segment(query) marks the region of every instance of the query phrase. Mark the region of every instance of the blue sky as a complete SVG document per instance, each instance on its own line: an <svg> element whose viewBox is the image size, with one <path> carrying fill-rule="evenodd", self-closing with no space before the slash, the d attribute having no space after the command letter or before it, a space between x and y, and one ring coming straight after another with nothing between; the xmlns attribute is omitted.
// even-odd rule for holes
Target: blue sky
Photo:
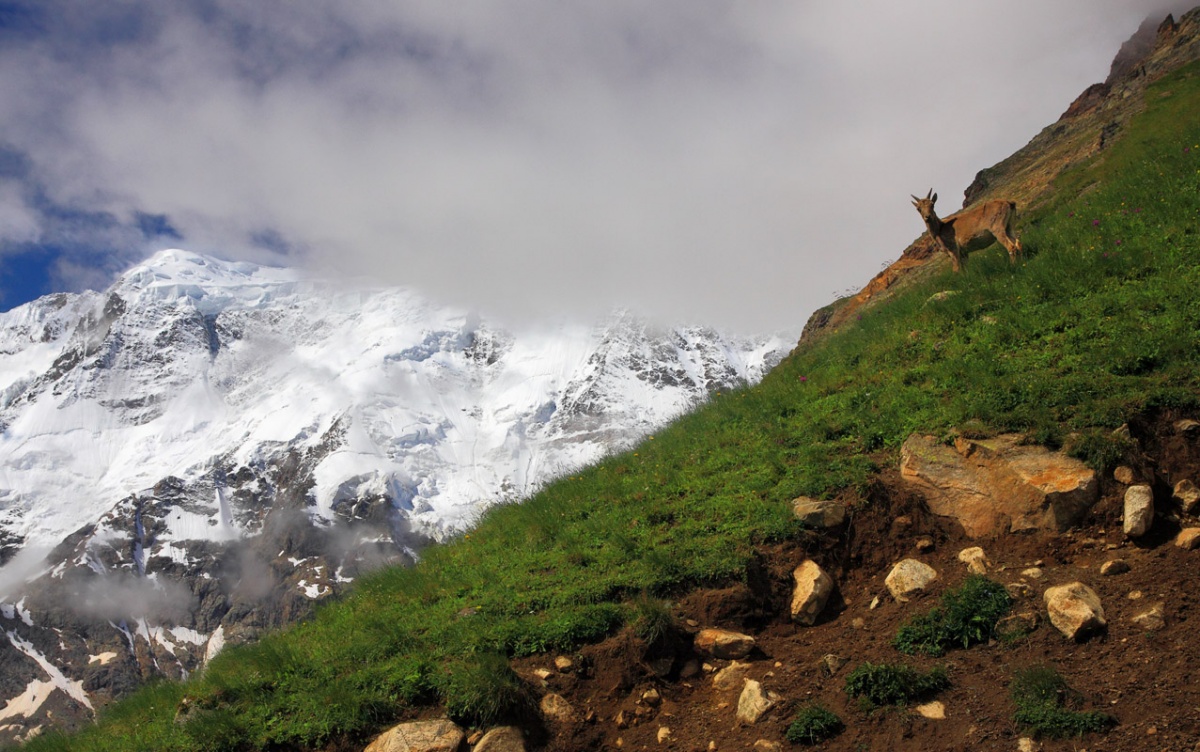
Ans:
<svg viewBox="0 0 1200 752"><path fill-rule="evenodd" d="M978 171L1007 156L1056 118L1085 86L1103 79L1118 46L1146 16L1188 6L1159 0L934 0L813 3L790 0L607 0L603 2L374 0L303 4L278 0L119 0L1 0L0 22L0 310L49 292L105 287L119 272L158 249L175 246L228 258L311 266L317 273L366 275L376 282L412 285L441 300L511 317L597 313L619 304L676 320L695 320L754 330L794 327L837 292L861 284L922 230L907 195L935 186L949 207Z"/></svg>

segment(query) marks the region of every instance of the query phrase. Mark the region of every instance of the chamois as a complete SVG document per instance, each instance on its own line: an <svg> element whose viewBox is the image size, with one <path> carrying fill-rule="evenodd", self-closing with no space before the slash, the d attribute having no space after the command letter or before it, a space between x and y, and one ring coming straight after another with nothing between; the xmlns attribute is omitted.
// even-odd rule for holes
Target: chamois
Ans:
<svg viewBox="0 0 1200 752"><path fill-rule="evenodd" d="M997 241L1007 249L1011 263L1015 264L1018 255L1024 255L1021 243L1012 232L1011 225L1016 212L1016 203L1005 200L991 200L963 210L941 220L933 209L938 196L931 189L923 199L912 196L913 202L925 223L930 236L938 247L950 256L954 271L960 272L969 252L984 248Z"/></svg>

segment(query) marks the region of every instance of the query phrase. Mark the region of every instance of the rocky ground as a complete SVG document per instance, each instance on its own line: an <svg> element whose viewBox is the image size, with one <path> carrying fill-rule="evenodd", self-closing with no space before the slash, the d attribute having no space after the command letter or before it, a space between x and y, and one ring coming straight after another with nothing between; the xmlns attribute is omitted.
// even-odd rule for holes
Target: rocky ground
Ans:
<svg viewBox="0 0 1200 752"><path fill-rule="evenodd" d="M1115 472L1096 477L1097 499L1076 524L1064 530L1029 530L971 539L958 521L930 513L922 488L893 471L884 473L865 498L845 499L849 519L800 541L764 549L744 584L683 594L672 605L678 634L651 647L628 631L572 655L534 657L514 664L542 707L534 717L517 720L527 749L730 750L795 748L783 735L799 707L815 701L836 713L846 725L841 734L817 748L831 750L965 750L1128 751L1200 749L1200 684L1193 678L1200 650L1194 635L1200 551L1180 547L1180 531L1200 524L1172 494L1179 480L1200 478L1200 424L1162 414L1129 426L1138 448ZM941 658L909 657L891 644L901 624L934 606L942 593L963 583L970 571L959 552L977 546L985 552L987 576L1006 585L1014 597L1013 613L1037 625L1027 636L951 651ZM1083 708L1110 712L1119 722L1110 732L1065 740L1031 739L1014 722L1009 686L1014 670L1036 665L1053 666L1081 696ZM846 675L861 663L905 663L924 670L944 665L953 684L925 705L864 711L844 691ZM1046 589L1080 581L1098 595L1107 625L1080 640L1068 638L1051 620L1043 597ZM835 582L834 592L811 627L792 617L793 570L811 559ZM896 563L906 559L920 561L937 572L937 578L901 602L884 582ZM1149 486L1156 515L1145 533L1126 534L1128 488ZM739 659L710 646L712 627L749 636L753 642ZM517 749L478 743L482 730L463 730L477 750ZM753 700L766 711L751 722Z"/></svg>

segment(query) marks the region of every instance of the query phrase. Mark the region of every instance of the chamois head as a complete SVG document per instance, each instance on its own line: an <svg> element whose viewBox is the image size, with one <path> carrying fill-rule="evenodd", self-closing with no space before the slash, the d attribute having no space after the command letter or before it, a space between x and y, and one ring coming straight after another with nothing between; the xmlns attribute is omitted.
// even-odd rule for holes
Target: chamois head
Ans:
<svg viewBox="0 0 1200 752"><path fill-rule="evenodd" d="M938 197L930 188L925 198L919 198L912 194L913 203L924 221L928 223L931 217L935 217L934 205Z"/></svg>

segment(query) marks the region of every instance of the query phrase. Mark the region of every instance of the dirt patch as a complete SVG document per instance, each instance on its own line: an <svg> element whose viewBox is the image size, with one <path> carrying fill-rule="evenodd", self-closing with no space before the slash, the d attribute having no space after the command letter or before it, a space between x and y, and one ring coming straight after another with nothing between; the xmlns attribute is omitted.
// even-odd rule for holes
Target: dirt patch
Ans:
<svg viewBox="0 0 1200 752"><path fill-rule="evenodd" d="M1042 663L1054 667L1083 698L1083 707L1111 713L1120 723L1112 732L1078 739L1040 741L1047 752L1200 749L1200 643L1195 638L1200 601L1194 585L1200 566L1200 551L1179 550L1170 540L1180 527L1199 525L1170 504L1170 485L1184 477L1200 480L1200 432L1184 433L1174 427L1184 416L1165 413L1140 419L1129 426L1143 453L1134 461L1155 490L1158 516L1152 536L1135 542L1124 539L1120 518L1125 487L1107 475L1102 482L1102 498L1081 526L1061 534L1011 535L985 542L967 539L960 527L927 513L919 497L892 472L882 473L864 498L853 500L851 520L844 530L762 549L743 583L684 594L672 607L680 632L661 646L650 646L628 631L580 651L571 670L558 671L551 655L518 661L517 668L542 693L560 693L578 710L580 722L549 728L543 748L558 750L612 749L743 750L761 738L793 748L783 735L799 707L816 701L841 716L847 728L819 749L840 751L1015 750L1023 732L1013 723L1008 687L1015 670ZM968 574L957 552L981 544L993 563L992 579L1027 587L1013 611L1040 613L1041 625L1026 637L953 651L940 658L903 656L891 643L903 622L931 608L946 589L960 585ZM912 707L864 711L844 691L846 673L863 662L908 664L923 670L945 666L954 685L937 697L945 706L945 719L926 719ZM712 626L748 632L757 640L745 674L775 696L777 705L753 726L735 719L740 687L716 689L712 674L731 663L695 654L689 643L696 630ZM1041 595L1047 587L1080 580L1098 592L1109 620L1107 632L1082 644L1067 640L1047 622ZM817 560L838 582L838 591L815 627L798 627L787 617L791 570L807 556ZM883 584L892 563L907 557L921 559L940 573L930 592L904 604L893 601ZM1150 631L1131 619L1160 605L1166 626ZM1100 576L1099 566L1113 558L1126 559L1131 570L1118 576ZM829 653L845 658L847 664L833 675L821 662ZM541 679L531 673L539 667L551 672Z"/></svg>

